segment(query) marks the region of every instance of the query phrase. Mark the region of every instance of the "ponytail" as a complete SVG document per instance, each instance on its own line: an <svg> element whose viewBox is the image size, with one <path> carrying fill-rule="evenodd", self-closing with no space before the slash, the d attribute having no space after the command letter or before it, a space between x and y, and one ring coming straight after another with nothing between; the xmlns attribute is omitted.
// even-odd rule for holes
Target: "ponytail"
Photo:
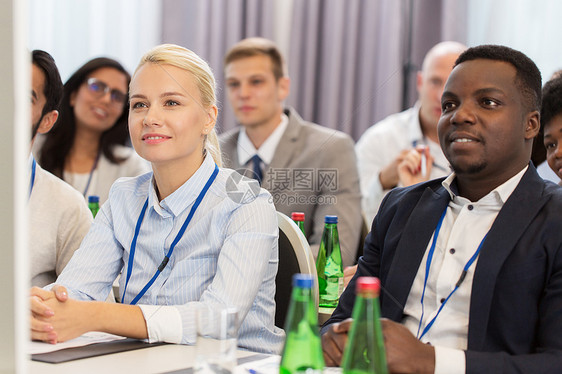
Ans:
<svg viewBox="0 0 562 374"><path fill-rule="evenodd" d="M207 136L206 139L204 148L213 158L216 164L220 167L222 167L222 158L217 134L214 127Z"/></svg>

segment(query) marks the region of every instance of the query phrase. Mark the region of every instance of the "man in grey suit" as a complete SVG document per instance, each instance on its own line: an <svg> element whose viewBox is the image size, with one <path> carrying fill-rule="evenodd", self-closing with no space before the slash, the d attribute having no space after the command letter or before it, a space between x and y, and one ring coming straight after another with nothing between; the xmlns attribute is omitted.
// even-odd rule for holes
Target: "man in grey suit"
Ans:
<svg viewBox="0 0 562 374"><path fill-rule="evenodd" d="M289 216L296 211L305 213L305 231L314 254L317 254L323 230L325 215L338 215L338 227L344 267L352 265L355 261L362 223L359 180L353 141L348 135L303 120L293 108L284 108L284 101L288 95L290 86L282 56L273 42L262 38L248 38L235 44L226 55L224 64L227 96L240 126L219 136L225 166L238 170L261 181L261 185L271 193L277 210Z"/></svg>

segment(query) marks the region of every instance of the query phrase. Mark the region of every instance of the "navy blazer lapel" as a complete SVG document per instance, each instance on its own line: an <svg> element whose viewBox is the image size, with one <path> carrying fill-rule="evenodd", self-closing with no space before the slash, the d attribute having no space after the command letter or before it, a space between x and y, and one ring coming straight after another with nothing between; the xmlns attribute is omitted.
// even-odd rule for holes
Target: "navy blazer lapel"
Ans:
<svg viewBox="0 0 562 374"><path fill-rule="evenodd" d="M490 230L482 247L476 267L472 287L469 319L468 340L468 349L478 350L483 346L488 326L489 315L497 277L504 262L514 248L527 227L549 198L543 195L544 183L532 165L529 168L512 194L504 204Z"/></svg>
<svg viewBox="0 0 562 374"><path fill-rule="evenodd" d="M435 191L428 187L424 190L423 194L409 216L395 250L387 277L384 283L386 288L384 292L391 295L394 300L389 297L383 297L386 301L382 306L382 312L384 316L396 321L401 321L405 305L413 282L429 242L441 215L450 200L450 195L444 187L440 187Z"/></svg>

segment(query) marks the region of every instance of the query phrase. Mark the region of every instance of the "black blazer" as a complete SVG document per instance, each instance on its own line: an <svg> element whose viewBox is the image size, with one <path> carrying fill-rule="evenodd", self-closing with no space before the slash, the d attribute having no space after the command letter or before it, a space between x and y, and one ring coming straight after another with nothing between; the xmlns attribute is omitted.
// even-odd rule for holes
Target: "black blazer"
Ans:
<svg viewBox="0 0 562 374"><path fill-rule="evenodd" d="M482 247L474 274L469 315L468 344L466 355L467 373L562 373L562 188L539 177L534 167L530 165L520 182L499 213ZM403 307L428 243L442 213L451 197L441 184L442 178L413 186L391 191L382 203L364 247L364 255L359 261L357 272L341 297L337 309L324 326L350 317L355 297L355 279L364 275L379 277L383 288L380 299L382 316L400 322L403 317Z"/></svg>

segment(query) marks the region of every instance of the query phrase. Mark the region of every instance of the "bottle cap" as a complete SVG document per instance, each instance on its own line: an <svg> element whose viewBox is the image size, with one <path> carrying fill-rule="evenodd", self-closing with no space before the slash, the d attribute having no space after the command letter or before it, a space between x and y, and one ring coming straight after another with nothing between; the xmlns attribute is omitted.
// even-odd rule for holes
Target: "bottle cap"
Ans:
<svg viewBox="0 0 562 374"><path fill-rule="evenodd" d="M293 212L291 215L291 219L294 221L304 221L305 219L305 213L301 212Z"/></svg>
<svg viewBox="0 0 562 374"><path fill-rule="evenodd" d="M359 277L356 284L356 291L357 293L364 292L372 292L376 294L377 295L379 295L380 291L380 281L378 278L374 277Z"/></svg>
<svg viewBox="0 0 562 374"><path fill-rule="evenodd" d="M328 224L337 224L338 222L338 217L334 215L326 215L325 218L325 223Z"/></svg>
<svg viewBox="0 0 562 374"><path fill-rule="evenodd" d="M313 287L313 279L312 275L308 274L307 274L298 273L293 275L292 282L293 287L307 288L310 289Z"/></svg>
<svg viewBox="0 0 562 374"><path fill-rule="evenodd" d="M99 203L99 196L95 195L91 195L89 196L88 197L88 202L91 203Z"/></svg>

